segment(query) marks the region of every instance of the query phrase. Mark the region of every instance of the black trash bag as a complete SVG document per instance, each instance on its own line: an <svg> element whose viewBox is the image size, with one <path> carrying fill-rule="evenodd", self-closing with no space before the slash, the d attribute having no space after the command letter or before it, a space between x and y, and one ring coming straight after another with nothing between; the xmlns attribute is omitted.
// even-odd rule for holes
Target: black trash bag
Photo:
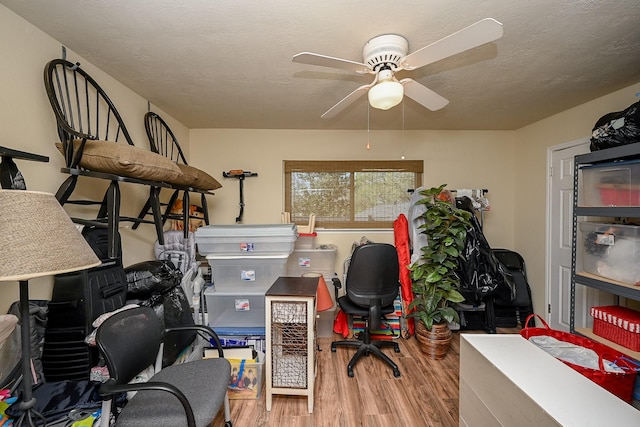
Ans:
<svg viewBox="0 0 640 427"><path fill-rule="evenodd" d="M622 111L609 113L601 117L596 123L592 131L590 150L595 151L619 146L633 143L640 142L640 100Z"/></svg>
<svg viewBox="0 0 640 427"><path fill-rule="evenodd" d="M180 284L182 279L182 274L179 270L175 268L171 262L158 260L151 260L138 263L125 268L128 288L127 291L127 300L135 299L148 300L153 296L165 294Z"/></svg>
<svg viewBox="0 0 640 427"><path fill-rule="evenodd" d="M167 260L154 260L138 263L125 269L128 284L127 303L135 303L153 308L163 323L165 329L183 326L194 326L194 322L191 307L181 286L182 272ZM177 359L181 352L191 344L197 335L196 331L180 331L168 334L164 341L163 367L173 364Z"/></svg>
<svg viewBox="0 0 640 427"><path fill-rule="evenodd" d="M464 251L460 260L458 271L461 281L460 293L464 296L467 303L478 304L487 296L493 296L496 304L507 305L515 298L516 287L512 276L506 267L500 263L493 253L483 233L477 217L473 214L471 218L472 228L467 233ZM458 207L471 211L470 201L458 202Z"/></svg>

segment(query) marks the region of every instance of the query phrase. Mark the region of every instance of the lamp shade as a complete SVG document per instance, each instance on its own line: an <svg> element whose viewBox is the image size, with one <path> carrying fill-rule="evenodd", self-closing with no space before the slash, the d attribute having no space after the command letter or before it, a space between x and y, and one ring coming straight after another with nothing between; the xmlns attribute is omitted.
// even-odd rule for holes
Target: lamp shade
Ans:
<svg viewBox="0 0 640 427"><path fill-rule="evenodd" d="M320 312L328 310L334 306L334 303L329 292L324 276L320 273L306 273L301 276L304 277L318 277L318 286L316 296L316 311Z"/></svg>
<svg viewBox="0 0 640 427"><path fill-rule="evenodd" d="M369 103L373 107L378 109L387 110L399 104L402 100L404 95L403 85L397 81L387 80L378 83L369 89L368 94Z"/></svg>
<svg viewBox="0 0 640 427"><path fill-rule="evenodd" d="M99 265L100 261L55 197L50 193L16 190L0 190L0 240L3 246L0 256L0 281L24 281L38 277L60 274L89 268Z"/></svg>

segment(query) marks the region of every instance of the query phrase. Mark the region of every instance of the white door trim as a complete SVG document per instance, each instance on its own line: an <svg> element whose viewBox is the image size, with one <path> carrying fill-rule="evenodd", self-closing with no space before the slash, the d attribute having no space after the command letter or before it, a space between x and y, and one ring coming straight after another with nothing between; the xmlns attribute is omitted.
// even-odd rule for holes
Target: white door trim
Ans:
<svg viewBox="0 0 640 427"><path fill-rule="evenodd" d="M552 290L551 287L552 282L551 275L551 246L552 242L551 229L552 231L551 222L553 218L552 211L552 200L554 196L552 193L552 178L551 174L552 166L552 156L555 151L576 147L585 144L589 142L589 137L585 137L553 146L547 148L546 201L546 218L545 222L546 226L545 257L545 305L543 310L536 310L547 322L550 322L550 317L548 309L550 302L550 298ZM557 306L555 309L559 309Z"/></svg>

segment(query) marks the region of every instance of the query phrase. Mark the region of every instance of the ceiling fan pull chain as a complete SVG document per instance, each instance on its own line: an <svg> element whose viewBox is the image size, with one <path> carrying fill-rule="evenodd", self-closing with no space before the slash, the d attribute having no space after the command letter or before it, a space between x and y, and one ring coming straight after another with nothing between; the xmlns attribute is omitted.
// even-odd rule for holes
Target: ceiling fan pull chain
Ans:
<svg viewBox="0 0 640 427"><path fill-rule="evenodd" d="M370 150L370 108L371 108L369 104L367 102L367 142L366 149L369 150Z"/></svg>

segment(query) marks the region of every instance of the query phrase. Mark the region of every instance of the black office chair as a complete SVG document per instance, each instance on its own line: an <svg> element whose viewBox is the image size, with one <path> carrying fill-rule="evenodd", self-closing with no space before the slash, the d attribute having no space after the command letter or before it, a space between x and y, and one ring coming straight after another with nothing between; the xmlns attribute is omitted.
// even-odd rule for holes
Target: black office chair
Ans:
<svg viewBox="0 0 640 427"><path fill-rule="evenodd" d="M506 249L491 249L497 259L508 271L512 276L515 288L515 295L512 301L507 304L502 304L496 303L491 300L487 301L487 322L489 326L495 333L495 327L516 327L519 322L524 329L527 317L534 312L532 301L531 289L527 279L525 263L523 257L518 253L514 251ZM535 318L530 319L530 326L535 328Z"/></svg>
<svg viewBox="0 0 640 427"><path fill-rule="evenodd" d="M345 281L346 294L338 298L338 288L343 287L338 279L333 280L336 291L336 300L341 309L348 315L356 315L365 318L365 327L358 340L334 341L331 345L331 351L335 352L337 346L346 346L359 348L347 366L348 377L354 377L353 368L361 356L372 354L380 358L392 368L394 377L400 377L400 372L397 366L380 348L385 347L392 347L396 353L400 352L397 342L389 340L371 340L371 331L379 329L384 315L395 312L394 303L399 291L399 268L397 252L393 244L371 243L356 247L352 254Z"/></svg>
<svg viewBox="0 0 640 427"><path fill-rule="evenodd" d="M181 327L164 330L161 320L151 307L139 307L116 313L104 321L97 330L96 342L108 368L110 379L101 385L100 393L104 400L102 410L101 427L109 427L109 415L112 411L111 404L116 394L131 391L137 392L128 402L117 417L116 427L133 426L173 427L177 426L200 427L209 426L224 402L225 426L232 427L227 391L231 369L228 360L224 359L221 345L215 332L204 326ZM157 358L165 332L194 329L214 340L219 351L219 358L196 360L166 367L158 372L147 382L128 384L135 376L151 365L159 365Z"/></svg>

